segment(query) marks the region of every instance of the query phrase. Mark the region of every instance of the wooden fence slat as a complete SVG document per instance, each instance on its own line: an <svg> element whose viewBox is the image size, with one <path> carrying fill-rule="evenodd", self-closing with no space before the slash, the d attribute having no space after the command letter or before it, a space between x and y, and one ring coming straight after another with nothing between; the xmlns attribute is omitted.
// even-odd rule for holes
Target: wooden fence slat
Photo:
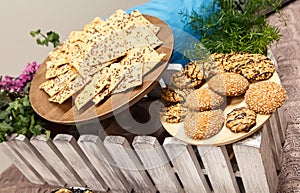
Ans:
<svg viewBox="0 0 300 193"><path fill-rule="evenodd" d="M101 177L95 169L90 162L77 143L76 139L71 135L65 134L59 134L54 138L53 142L57 147L61 153L65 156L66 159L74 169L84 181L86 185L90 188L94 190L103 191L107 191L108 188Z"/></svg>
<svg viewBox="0 0 300 193"><path fill-rule="evenodd" d="M33 146L29 141L29 139L23 135L19 134L15 139L11 141L14 146L15 150L17 150L31 165L45 180L48 184L53 185L57 185L61 186L65 184L64 180L58 175L58 174L41 155Z"/></svg>
<svg viewBox="0 0 300 193"><path fill-rule="evenodd" d="M169 192L184 192L178 181L173 170L170 165L169 161L161 146L156 138L151 136L138 136L134 138L134 139L132 144L143 164L145 169L146 169L154 182L157 188L160 193Z"/></svg>
<svg viewBox="0 0 300 193"><path fill-rule="evenodd" d="M165 138L163 146L167 153L169 158L171 161L183 185L185 192L190 193L200 192L203 193L210 193L211 191L208 185L203 172L200 166L192 146L173 137Z"/></svg>
<svg viewBox="0 0 300 193"><path fill-rule="evenodd" d="M268 136L270 143L269 145L272 150L274 161L275 164L278 171L281 169L282 161L282 151L283 151L281 142L279 134L280 131L278 127L277 126L275 117L271 116L272 120L268 120L263 126L263 129L265 129L268 135Z"/></svg>
<svg viewBox="0 0 300 193"><path fill-rule="evenodd" d="M21 172L22 172L25 177L31 182L37 184L45 184L45 181L35 169L21 156L18 152L14 150L13 146L10 141L8 141L0 144L0 147L1 151L5 153L10 159L13 163L19 170Z"/></svg>
<svg viewBox="0 0 300 193"><path fill-rule="evenodd" d="M287 126L288 125L287 118L284 111L284 107L279 107L281 108L278 108L276 112L275 111L274 115L276 119L277 123L279 123L280 128L281 130L281 134L282 138L281 139L281 143L284 143L285 141L285 137Z"/></svg>
<svg viewBox="0 0 300 193"><path fill-rule="evenodd" d="M267 128L264 128L256 134L237 143L233 144L233 148L238 165L243 183L245 188L246 192L258 192L271 193L276 192L277 182L277 175L275 165L270 147L268 136L266 132Z"/></svg>
<svg viewBox="0 0 300 193"><path fill-rule="evenodd" d="M153 193L157 192L155 187L148 176L135 153L128 142L125 137L119 136L107 136L104 140L104 145L112 157L116 164L124 175L128 181L130 185L134 190L134 192Z"/></svg>
<svg viewBox="0 0 300 193"><path fill-rule="evenodd" d="M46 139L45 135L38 135L40 136L35 136L30 139L31 144L36 148L39 152L49 163L52 167L62 178L66 182L68 186L83 187L86 185L83 181L67 161L61 153L53 143L51 139L49 140Z"/></svg>
<svg viewBox="0 0 300 193"><path fill-rule="evenodd" d="M201 158L210 181L213 188L213 191L219 193L236 193L240 192L236 179L234 175L227 151L225 146L197 146L197 148Z"/></svg>
<svg viewBox="0 0 300 193"><path fill-rule="evenodd" d="M94 166L105 182L113 192L131 192L132 189L128 183L124 176L116 166L115 168L115 163L112 159L107 150L104 146L101 140L98 136L94 135L81 135L79 139L78 138L78 143L81 148Z"/></svg>

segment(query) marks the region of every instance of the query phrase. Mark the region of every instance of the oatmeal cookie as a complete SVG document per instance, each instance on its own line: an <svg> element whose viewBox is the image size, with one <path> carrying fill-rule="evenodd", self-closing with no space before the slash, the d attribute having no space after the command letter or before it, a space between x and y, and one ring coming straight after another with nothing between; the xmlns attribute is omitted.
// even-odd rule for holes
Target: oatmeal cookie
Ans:
<svg viewBox="0 0 300 193"><path fill-rule="evenodd" d="M249 109L245 107L240 107L242 108L237 108L232 110L231 112L227 114L226 119L226 127L230 129L232 132L237 133L244 131L244 132L248 132L256 123L256 113L252 110Z"/></svg>
<svg viewBox="0 0 300 193"><path fill-rule="evenodd" d="M206 139L211 137L219 133L222 128L224 124L224 118L223 111L219 109L217 110L212 110L200 112L187 112L184 124L184 128L186 135L193 139Z"/></svg>
<svg viewBox="0 0 300 193"><path fill-rule="evenodd" d="M251 84L245 95L245 101L249 108L253 110L257 113L264 114L270 114L276 111L277 108L281 107L284 103L286 99L286 92L284 88L279 84L271 81L262 81Z"/></svg>
<svg viewBox="0 0 300 193"><path fill-rule="evenodd" d="M269 79L274 73L275 71L275 66L272 61L272 60L263 55L259 54L252 54L251 61L252 62L248 62L246 66L241 70L241 74L251 82L265 80Z"/></svg>
<svg viewBox="0 0 300 193"><path fill-rule="evenodd" d="M216 92L227 96L239 96L246 92L249 86L249 83L247 79L240 75L236 73L222 73L216 75L209 80L208 83L209 88L210 88Z"/></svg>
<svg viewBox="0 0 300 193"><path fill-rule="evenodd" d="M181 102L185 101L187 97L192 91L192 89L175 89L169 86L162 88L162 97L165 101L173 103Z"/></svg>
<svg viewBox="0 0 300 193"><path fill-rule="evenodd" d="M246 78L251 82L269 79L273 74L275 71L275 67L271 59L262 54L254 54L239 52L231 52L233 53L225 54L220 53L218 54L212 54L211 56L220 68L221 68L226 72L232 72L240 74Z"/></svg>
<svg viewBox="0 0 300 193"><path fill-rule="evenodd" d="M188 110L187 108L182 106L182 104L178 103L168 106L163 108L161 113L162 119L163 120L166 122L171 123L177 123L182 122Z"/></svg>
<svg viewBox="0 0 300 193"><path fill-rule="evenodd" d="M194 90L187 98L185 103L184 106L187 106L189 109L203 111L212 109L218 107L224 102L224 98L212 90L208 88L201 88Z"/></svg>
<svg viewBox="0 0 300 193"><path fill-rule="evenodd" d="M183 69L182 70L177 72L172 75L171 74L170 81L170 85L173 87L181 89L185 88L189 88L189 89L197 87L202 83L202 79L193 79L187 76Z"/></svg>

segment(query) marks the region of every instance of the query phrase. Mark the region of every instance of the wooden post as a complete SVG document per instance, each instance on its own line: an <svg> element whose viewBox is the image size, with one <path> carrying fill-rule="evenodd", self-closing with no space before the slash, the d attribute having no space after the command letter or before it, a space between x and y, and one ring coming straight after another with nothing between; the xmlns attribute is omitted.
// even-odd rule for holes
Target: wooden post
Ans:
<svg viewBox="0 0 300 193"><path fill-rule="evenodd" d="M67 184L68 186L83 187L86 185L83 181L75 171L64 157L53 143L51 139L47 141L45 135L38 135L40 136L35 136L30 139L30 141L32 144L39 152L49 163L54 170L62 177Z"/></svg>
<svg viewBox="0 0 300 193"><path fill-rule="evenodd" d="M234 175L227 151L225 146L219 146L221 147L213 146L197 146L198 151L202 160L206 171L211 183L214 192L223 193L236 193L240 192L236 179Z"/></svg>
<svg viewBox="0 0 300 193"><path fill-rule="evenodd" d="M153 193L157 192L155 187L148 176L135 153L132 149L126 138L125 138L121 136L107 136L104 141L104 144L106 148L121 171L124 175L128 181L130 185L134 190L134 192Z"/></svg>
<svg viewBox="0 0 300 193"><path fill-rule="evenodd" d="M279 123L282 135L281 142L284 143L285 139L286 131L288 123L287 122L287 118L284 111L284 107L282 107L278 109L277 110L274 114L274 115L276 119L277 123Z"/></svg>
<svg viewBox="0 0 300 193"><path fill-rule="evenodd" d="M274 116L273 116L263 125L263 129L265 129L268 134L269 142L270 140L270 145L269 145L272 150L273 155L275 164L278 171L281 169L282 161L282 146L280 137L279 132L281 132L281 131L277 126L276 120Z"/></svg>
<svg viewBox="0 0 300 193"><path fill-rule="evenodd" d="M263 129L251 137L245 139L232 145L238 165L242 179L246 192L256 192L271 193L276 192L277 184L278 181L277 176L275 165L270 147L269 139L267 132L266 134L267 129L263 127Z"/></svg>
<svg viewBox="0 0 300 193"><path fill-rule="evenodd" d="M94 166L105 182L113 192L131 192L132 189L127 181L124 176L116 166L115 168L115 163L112 159L107 150L104 146L101 140L98 136L94 135L81 135L78 141L78 144Z"/></svg>
<svg viewBox="0 0 300 193"><path fill-rule="evenodd" d="M15 151L13 146L10 141L6 141L8 142L3 142L0 144L0 148L10 159L13 163L23 174L30 182L37 184L45 184L45 181L37 171L28 163L18 151Z"/></svg>
<svg viewBox="0 0 300 193"><path fill-rule="evenodd" d="M161 146L156 138L151 136L138 136L134 138L134 139L132 144L143 164L145 168L148 172L155 184L157 188L160 193L169 192L184 192L178 181L173 170L170 165L169 161Z"/></svg>
<svg viewBox="0 0 300 193"><path fill-rule="evenodd" d="M14 146L14 149L20 153L24 158L24 159L28 161L31 165L45 180L48 184L53 185L57 185L61 186L65 184L64 180L58 175L58 174L41 155L33 146L29 141L30 140L23 135L19 134L15 139L11 141Z"/></svg>
<svg viewBox="0 0 300 193"><path fill-rule="evenodd" d="M205 193L210 193L211 191L208 185L203 172L200 166L192 146L173 137L165 138L163 146L167 153L183 185L185 192L190 193L198 192Z"/></svg>
<svg viewBox="0 0 300 193"><path fill-rule="evenodd" d="M90 162L86 156L80 148L75 139L73 136L66 134L58 134L54 139L53 141L54 143L62 154L74 169L84 181L86 185L90 188L94 190L103 191L107 191L108 187L95 169Z"/></svg>

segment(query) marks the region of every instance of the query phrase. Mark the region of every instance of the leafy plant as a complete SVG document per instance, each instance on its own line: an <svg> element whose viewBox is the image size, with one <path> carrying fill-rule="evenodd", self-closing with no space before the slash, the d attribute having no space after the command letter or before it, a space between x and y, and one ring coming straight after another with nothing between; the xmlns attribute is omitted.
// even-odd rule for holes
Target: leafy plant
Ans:
<svg viewBox="0 0 300 193"><path fill-rule="evenodd" d="M14 77L6 76L3 79L1 76L0 87L0 142L6 141L6 135L10 135L14 133L22 134L30 138L31 136L35 135L39 135L45 133L48 140L50 137L50 131L43 128L44 124L42 120L35 112L32 108L28 95L31 81L35 72L39 66L34 62L25 67L22 72L18 77Z"/></svg>
<svg viewBox="0 0 300 193"><path fill-rule="evenodd" d="M266 15L263 14L265 10L270 9L277 10L282 3L277 0L254 0L248 1L242 9L237 9L233 0L220 0L215 2L219 4L220 10L216 10L214 7L202 8L195 10L188 14L183 11L181 13L186 24L198 34L202 36L201 41L195 44L192 51L190 50L186 53L187 57L198 58L197 53L205 47L210 53L216 53L245 52L265 54L267 53L267 48L271 43L280 39L279 28L269 25L266 19ZM199 56L203 52L199 52ZM203 13L209 13L204 15Z"/></svg>
<svg viewBox="0 0 300 193"><path fill-rule="evenodd" d="M36 40L36 43L39 45L43 45L48 46L50 42L51 43L52 43L54 48L58 46L60 43L59 37L60 38L58 33L51 31L47 32L46 35L42 34L40 29L38 29L34 31L29 32L31 33L29 34L33 37L37 37ZM38 37L36 36L40 36Z"/></svg>

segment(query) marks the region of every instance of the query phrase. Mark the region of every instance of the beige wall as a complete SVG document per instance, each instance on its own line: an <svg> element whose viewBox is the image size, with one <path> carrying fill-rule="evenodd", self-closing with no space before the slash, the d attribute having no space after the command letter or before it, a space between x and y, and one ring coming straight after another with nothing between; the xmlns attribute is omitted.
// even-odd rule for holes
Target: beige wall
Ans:
<svg viewBox="0 0 300 193"><path fill-rule="evenodd" d="M0 40L0 53L1 58L0 65L0 75L7 75L17 76L28 62L36 61L41 64L52 47L42 47L36 44L34 40L29 34L30 31L40 28L44 32L51 30L58 32L61 36L61 40L65 39L72 30L80 30L85 24L97 16L102 17L106 17L113 13L113 11L119 8L124 9L147 2L149 0L50 0L2 0L0 8L0 27L1 31ZM0 173L8 167L12 162L0 152Z"/></svg>
<svg viewBox="0 0 300 193"><path fill-rule="evenodd" d="M0 30L1 28L0 43L1 59L0 66L1 68L0 75L4 75L7 74L15 76L19 74L24 66L29 62L36 61L40 64L52 48L43 47L36 44L34 39L29 34L30 31L40 28L44 32L52 30L59 33L61 36L61 41L65 39L72 30L80 30L85 24L97 16L102 17L106 17L113 13L113 11L119 8L124 9L147 2L149 0L50 0L3 0L0 7Z"/></svg>

